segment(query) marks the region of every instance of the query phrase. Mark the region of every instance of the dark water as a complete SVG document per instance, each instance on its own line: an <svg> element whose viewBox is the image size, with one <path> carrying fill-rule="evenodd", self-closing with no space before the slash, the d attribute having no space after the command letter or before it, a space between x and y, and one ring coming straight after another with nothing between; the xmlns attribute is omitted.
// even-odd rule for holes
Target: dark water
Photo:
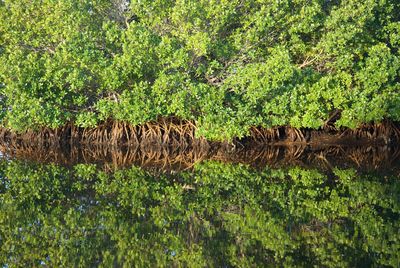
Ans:
<svg viewBox="0 0 400 268"><path fill-rule="evenodd" d="M341 155L313 149L306 154L293 153L291 162L285 158L285 153L276 153L276 162L259 160L247 163L244 157L232 158L237 160L225 161L214 157L175 168L160 164L139 166L139 161L120 166L77 158L73 161L52 163L51 158L40 162L17 157L3 156L0 162L0 263L5 267L30 267L34 266L63 267L161 267L165 266L208 267L262 267L266 266L327 267L400 267L400 174L395 149L359 149Z"/></svg>

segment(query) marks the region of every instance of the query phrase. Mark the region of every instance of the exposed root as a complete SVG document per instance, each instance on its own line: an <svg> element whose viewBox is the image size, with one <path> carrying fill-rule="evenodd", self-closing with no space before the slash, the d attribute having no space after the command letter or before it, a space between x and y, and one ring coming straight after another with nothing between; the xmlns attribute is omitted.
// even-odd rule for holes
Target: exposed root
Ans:
<svg viewBox="0 0 400 268"><path fill-rule="evenodd" d="M207 148L216 144L201 138L196 137L196 126L194 122L172 117L168 118L161 118L154 122L150 122L137 126L133 126L126 122L108 120L100 124L95 128L80 128L71 123L57 129L43 128L39 131L29 131L17 134L4 128L0 128L0 143L9 145L25 143L46 146L58 147L62 145L71 144L128 146L170 148L181 151L195 147ZM250 130L250 136L242 140L236 140L232 143L234 147L247 147L255 144L263 146L269 144L279 145L286 144L296 144L300 145L315 144L345 145L364 144L392 144L400 140L400 129L399 124L389 121L384 121L378 124L362 124L356 129L335 129L330 123L320 130L300 129L289 127L279 127L268 129L254 126Z"/></svg>

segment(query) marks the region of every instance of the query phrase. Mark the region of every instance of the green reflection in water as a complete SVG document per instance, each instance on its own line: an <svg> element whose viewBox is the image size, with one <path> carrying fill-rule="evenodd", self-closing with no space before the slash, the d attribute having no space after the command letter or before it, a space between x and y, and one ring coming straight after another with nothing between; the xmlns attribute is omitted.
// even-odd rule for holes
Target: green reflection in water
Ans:
<svg viewBox="0 0 400 268"><path fill-rule="evenodd" d="M70 169L52 164L34 164L16 160L8 161L2 160L0 164L0 263L9 266L37 266L41 265L70 267L75 266L114 266L139 267L180 265L193 267L216 266L220 267L273 266L380 266L384 265L398 266L400 258L400 181L398 175L382 176L371 174L359 174L353 169L335 169L328 176L317 170L297 168L255 170L242 165L207 161L195 166L193 170L176 174L158 174L135 167L106 173L94 165L79 164Z"/></svg>

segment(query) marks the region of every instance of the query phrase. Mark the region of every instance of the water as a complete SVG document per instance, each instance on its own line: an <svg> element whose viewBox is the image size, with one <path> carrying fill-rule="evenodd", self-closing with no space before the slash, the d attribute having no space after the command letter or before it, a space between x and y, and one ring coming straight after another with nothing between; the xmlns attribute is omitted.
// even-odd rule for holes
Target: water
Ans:
<svg viewBox="0 0 400 268"><path fill-rule="evenodd" d="M108 267L160 267L164 266L215 267L313 266L338 267L400 266L400 170L397 165L399 156L397 148L349 148L337 151L331 148L318 150L307 148L299 153L298 149L280 148L277 153L267 153L276 156L255 158L255 152L231 152L230 157L217 153L200 159L180 156L181 162L177 165L177 158L157 156L159 160L130 157L131 161L121 161L125 165L118 165L113 157L106 158L103 150L103 157L82 159L86 152L64 151L64 158L48 152L52 159L43 158L45 154L30 152L30 160L20 152L19 156L5 153L0 163L0 264L4 267L72 267L76 266L87 267L99 266ZM102 155L91 150L91 155ZM126 153L118 156L128 158Z"/></svg>

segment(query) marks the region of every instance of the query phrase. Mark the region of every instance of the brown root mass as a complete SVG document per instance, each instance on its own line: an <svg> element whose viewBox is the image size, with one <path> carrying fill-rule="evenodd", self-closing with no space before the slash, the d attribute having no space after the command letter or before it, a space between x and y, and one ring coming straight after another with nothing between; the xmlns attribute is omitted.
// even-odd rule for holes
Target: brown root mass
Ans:
<svg viewBox="0 0 400 268"><path fill-rule="evenodd" d="M289 127L280 127L268 129L257 127L251 127L249 140L258 144L319 144L344 145L367 144L386 144L395 143L400 140L400 124L389 121L385 121L377 124L363 124L355 129L344 128L338 129L328 125L323 128L318 130L308 129L300 129Z"/></svg>
<svg viewBox="0 0 400 268"><path fill-rule="evenodd" d="M109 120L102 123L95 128L80 128L71 123L57 129L43 128L38 131L28 131L17 134L5 128L0 128L0 143L10 145L22 143L56 147L67 144L114 145L122 145L133 146L171 147L178 150L183 150L196 147L207 148L216 144L228 144L223 142L211 142L195 136L196 127L193 122L172 117L170 118L162 118L155 122L150 122L137 126L133 126L128 123ZM290 127L279 127L268 129L253 126L250 130L250 136L242 140L236 140L230 143L233 146L251 146L255 144L258 146L270 144L277 145L300 144L348 145L363 144L386 144L395 143L400 140L400 124L387 121L377 124L362 124L356 129L337 129L331 126L327 126L319 130L305 129L298 129Z"/></svg>
<svg viewBox="0 0 400 268"><path fill-rule="evenodd" d="M6 129L0 129L0 152L8 157L13 157L43 162L55 162L67 165L79 163L100 163L112 168L127 166L134 164L146 167L154 167L165 170L179 170L191 168L194 164L207 159L233 163L241 163L261 167L266 165L273 166L297 165L304 166L319 166L325 168L345 165L365 169L377 169L390 167L399 160L400 150L397 145L400 135L399 126L389 121L379 124L367 124L360 126L357 130L327 128L319 130L298 129L287 127L281 127L272 129L252 128L250 137L230 143L218 142L211 142L204 139L195 137L196 126L191 122L174 118L169 118L135 127L123 122L108 121L93 129L83 129L70 124L55 130L45 128L38 132L30 131L19 134L14 133Z"/></svg>

